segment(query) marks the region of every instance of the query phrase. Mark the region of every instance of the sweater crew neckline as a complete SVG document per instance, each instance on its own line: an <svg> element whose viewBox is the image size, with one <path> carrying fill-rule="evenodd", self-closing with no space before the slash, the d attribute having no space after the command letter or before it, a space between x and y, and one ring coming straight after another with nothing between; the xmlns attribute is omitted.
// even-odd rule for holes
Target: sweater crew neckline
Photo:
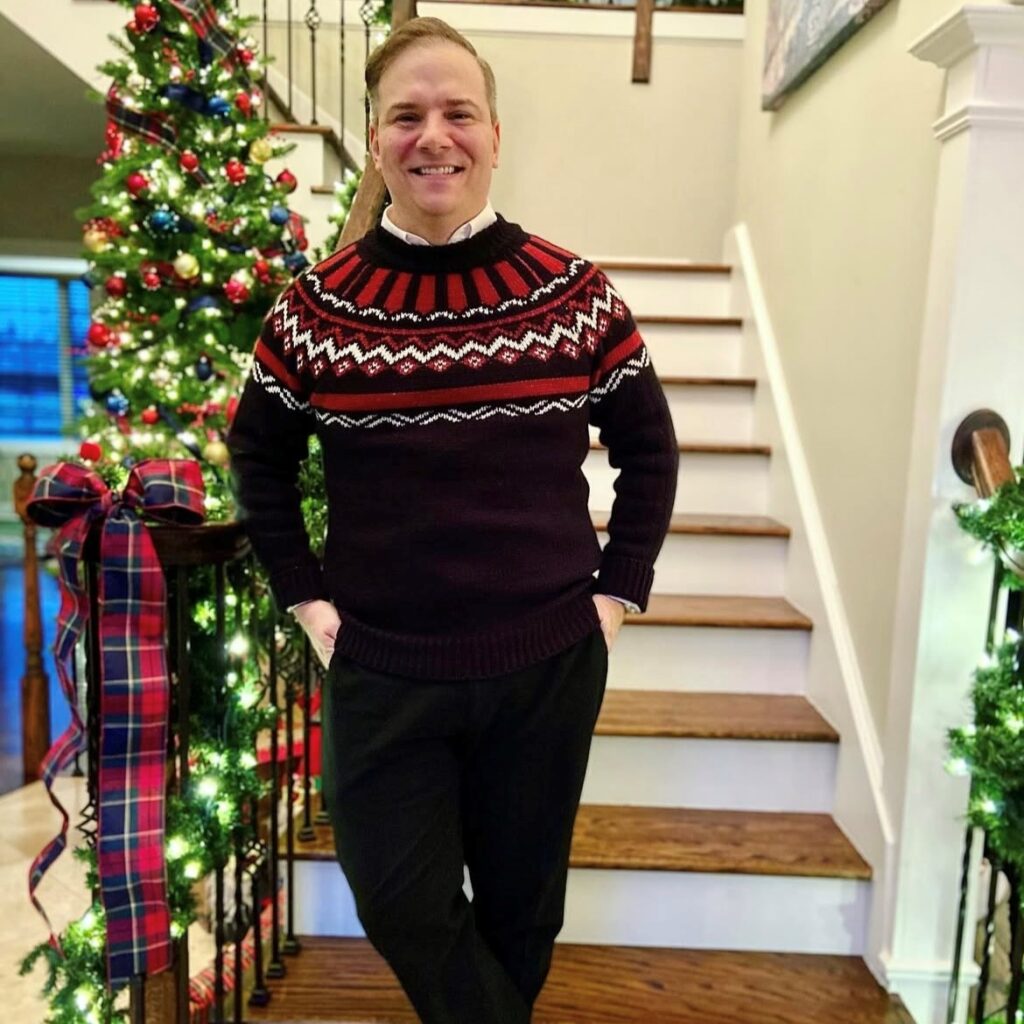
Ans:
<svg viewBox="0 0 1024 1024"><path fill-rule="evenodd" d="M440 271L463 271L496 263L507 253L525 243L530 236L518 225L508 221L499 213L495 222L468 239L442 245L421 246L409 243L388 231L379 224L357 242L357 251L370 262L388 268L418 273L436 273Z"/></svg>

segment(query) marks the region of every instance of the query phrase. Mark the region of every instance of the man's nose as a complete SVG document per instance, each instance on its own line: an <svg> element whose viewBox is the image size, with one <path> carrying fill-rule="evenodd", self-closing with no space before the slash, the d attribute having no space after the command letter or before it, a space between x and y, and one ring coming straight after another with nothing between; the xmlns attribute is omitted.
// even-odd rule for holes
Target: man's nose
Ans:
<svg viewBox="0 0 1024 1024"><path fill-rule="evenodd" d="M447 121L443 113L431 113L426 116L423 122L418 145L422 148L432 149L447 146L450 141Z"/></svg>

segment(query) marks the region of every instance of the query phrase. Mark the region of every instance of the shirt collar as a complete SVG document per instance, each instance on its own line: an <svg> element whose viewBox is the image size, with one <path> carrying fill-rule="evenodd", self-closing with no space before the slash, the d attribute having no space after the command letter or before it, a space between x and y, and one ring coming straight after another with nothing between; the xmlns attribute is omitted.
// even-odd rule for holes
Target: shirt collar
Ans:
<svg viewBox="0 0 1024 1024"><path fill-rule="evenodd" d="M450 236L445 244L449 244L470 238L492 224L497 220L497 216L489 200L479 214L456 229ZM417 245L432 245L429 241L416 234L404 230L395 225L389 216L390 206L383 213L381 224L383 228L410 244Z"/></svg>

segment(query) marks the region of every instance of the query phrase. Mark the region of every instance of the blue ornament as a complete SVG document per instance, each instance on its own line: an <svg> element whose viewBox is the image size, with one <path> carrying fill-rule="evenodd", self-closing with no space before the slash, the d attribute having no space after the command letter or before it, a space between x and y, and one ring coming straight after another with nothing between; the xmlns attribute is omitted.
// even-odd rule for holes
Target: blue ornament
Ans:
<svg viewBox="0 0 1024 1024"><path fill-rule="evenodd" d="M122 458L121 462L123 467L130 470L135 466L137 460L133 456L127 455Z"/></svg>
<svg viewBox="0 0 1024 1024"><path fill-rule="evenodd" d="M198 359L195 365L195 370L197 378L201 381L207 381L213 376L214 371L212 362L208 355L201 355Z"/></svg>
<svg viewBox="0 0 1024 1024"><path fill-rule="evenodd" d="M276 225L282 226L288 223L290 215L289 211L286 207L276 204L271 209L269 215L269 220Z"/></svg>
<svg viewBox="0 0 1024 1024"><path fill-rule="evenodd" d="M283 257L283 263L293 274L297 274L308 266L309 262L303 253L299 252L293 252Z"/></svg>
<svg viewBox="0 0 1024 1024"><path fill-rule="evenodd" d="M154 234L170 234L176 231L180 220L177 214L173 211L166 209L157 209L150 214L147 220L147 227Z"/></svg>
<svg viewBox="0 0 1024 1024"><path fill-rule="evenodd" d="M231 106L222 96L216 95L208 100L206 104L207 112L211 115L217 117L226 117L231 112Z"/></svg>
<svg viewBox="0 0 1024 1024"><path fill-rule="evenodd" d="M130 408L130 403L126 396L119 391L115 390L110 393L106 398L105 403L107 411L112 414L118 416L126 416Z"/></svg>

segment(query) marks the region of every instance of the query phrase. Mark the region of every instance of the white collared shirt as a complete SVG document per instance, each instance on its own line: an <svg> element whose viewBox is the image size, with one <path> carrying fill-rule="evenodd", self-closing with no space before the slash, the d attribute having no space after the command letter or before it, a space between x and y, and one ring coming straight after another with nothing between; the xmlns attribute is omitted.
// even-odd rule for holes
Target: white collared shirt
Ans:
<svg viewBox="0 0 1024 1024"><path fill-rule="evenodd" d="M496 213L488 200L480 213L469 221L456 228L445 244L449 244L467 239L494 223L497 219ZM392 207L390 205L383 213L381 224L383 228L410 244L417 245L432 245L429 241L418 235L400 228L392 221L389 214Z"/></svg>

